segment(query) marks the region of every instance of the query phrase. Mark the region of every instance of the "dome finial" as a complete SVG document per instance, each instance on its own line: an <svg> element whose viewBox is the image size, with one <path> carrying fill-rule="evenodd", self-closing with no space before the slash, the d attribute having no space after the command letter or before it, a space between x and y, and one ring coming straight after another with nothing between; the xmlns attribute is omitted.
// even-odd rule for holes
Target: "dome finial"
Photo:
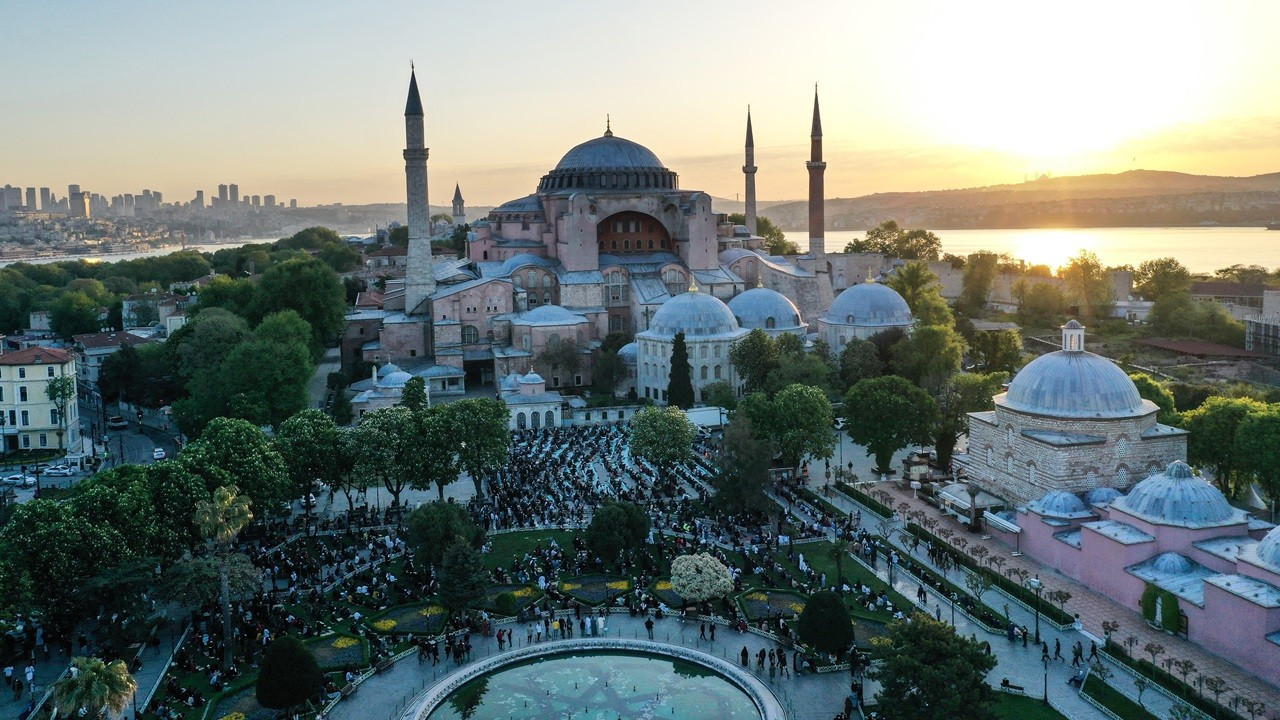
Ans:
<svg viewBox="0 0 1280 720"><path fill-rule="evenodd" d="M611 128L611 122L610 115L606 113L606 130L604 134L605 137L612 137L613 135Z"/></svg>
<svg viewBox="0 0 1280 720"><path fill-rule="evenodd" d="M755 288L759 288L763 287L763 282L762 275L757 275L756 279Z"/></svg>
<svg viewBox="0 0 1280 720"><path fill-rule="evenodd" d="M875 284L876 280L874 276L874 272L872 268L868 266L868 273L866 278L865 283L870 284Z"/></svg>
<svg viewBox="0 0 1280 720"><path fill-rule="evenodd" d="M691 277L691 280L689 290L690 293L698 293L698 287L696 283L696 279Z"/></svg>

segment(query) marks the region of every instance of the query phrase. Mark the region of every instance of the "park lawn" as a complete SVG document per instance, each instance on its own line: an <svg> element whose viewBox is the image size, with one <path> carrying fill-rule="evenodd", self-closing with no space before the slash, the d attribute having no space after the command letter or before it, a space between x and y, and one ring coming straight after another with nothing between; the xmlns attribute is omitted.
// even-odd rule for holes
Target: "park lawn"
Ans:
<svg viewBox="0 0 1280 720"><path fill-rule="evenodd" d="M897 608L907 612L915 607L911 602L876 576L862 563L846 553L842 563L843 574L853 583L865 584L877 593L887 588L890 602ZM797 552L803 552L807 564L820 574L825 572L830 586L834 586L837 570L837 562L828 554L837 544L833 542L825 541L797 546ZM888 612L865 610L852 601L848 606L859 615L884 622L889 622L892 618ZM782 563L798 572L798 567L784 558Z"/></svg>
<svg viewBox="0 0 1280 720"><path fill-rule="evenodd" d="M492 545L491 550L484 557L485 568L492 570L502 567L509 570L514 559L522 558L540 545L546 550L553 539L563 549L572 552L572 541L574 537L581 534L580 530L537 529L528 531L507 533L489 536L488 540Z"/></svg>
<svg viewBox="0 0 1280 720"><path fill-rule="evenodd" d="M1122 720L1159 720L1156 716L1095 676L1089 675L1083 689L1083 693L1094 699Z"/></svg>
<svg viewBox="0 0 1280 720"><path fill-rule="evenodd" d="M1039 699L1002 692L998 692L995 707L996 717L1000 720L1067 720L1066 717Z"/></svg>

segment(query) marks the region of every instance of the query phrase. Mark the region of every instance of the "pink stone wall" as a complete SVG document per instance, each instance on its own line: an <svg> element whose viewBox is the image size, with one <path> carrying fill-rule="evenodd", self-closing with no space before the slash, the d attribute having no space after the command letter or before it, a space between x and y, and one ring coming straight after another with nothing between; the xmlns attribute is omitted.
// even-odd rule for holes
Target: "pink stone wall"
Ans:
<svg viewBox="0 0 1280 720"><path fill-rule="evenodd" d="M1080 562L1080 581L1096 591L1135 611L1140 610L1139 601L1146 583L1124 571L1126 567L1139 563L1155 554L1153 543L1141 543L1134 545L1123 545L1086 527L1082 531L1082 546Z"/></svg>
<svg viewBox="0 0 1280 720"><path fill-rule="evenodd" d="M1219 588L1206 583L1204 609L1180 600L1180 605L1188 616L1188 636L1190 640L1229 659L1274 684L1280 684L1280 646L1265 639L1266 634L1280 630L1280 608L1265 608Z"/></svg>

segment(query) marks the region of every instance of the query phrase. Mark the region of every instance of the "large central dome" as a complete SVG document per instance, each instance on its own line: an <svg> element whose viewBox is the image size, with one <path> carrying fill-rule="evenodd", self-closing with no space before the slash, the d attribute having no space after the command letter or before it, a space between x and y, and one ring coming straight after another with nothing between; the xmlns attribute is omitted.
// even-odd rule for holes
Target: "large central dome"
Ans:
<svg viewBox="0 0 1280 720"><path fill-rule="evenodd" d="M567 152L556 166L555 170L633 169L660 170L665 167L655 154L647 148L635 142L607 133L606 135L581 143Z"/></svg>
<svg viewBox="0 0 1280 720"><path fill-rule="evenodd" d="M725 303L709 294L698 292L694 287L688 292L679 294L664 302L655 313L650 323L649 332L666 337L673 337L678 333L683 333L687 336L698 336L702 337L744 334L740 329L732 312Z"/></svg>
<svg viewBox="0 0 1280 720"><path fill-rule="evenodd" d="M1146 407L1134 383L1123 370L1106 358L1085 351L1057 351L1039 357L1020 370L1011 382L1001 404L1013 410L1056 417L1079 418L1112 418L1141 416L1154 409Z"/></svg>

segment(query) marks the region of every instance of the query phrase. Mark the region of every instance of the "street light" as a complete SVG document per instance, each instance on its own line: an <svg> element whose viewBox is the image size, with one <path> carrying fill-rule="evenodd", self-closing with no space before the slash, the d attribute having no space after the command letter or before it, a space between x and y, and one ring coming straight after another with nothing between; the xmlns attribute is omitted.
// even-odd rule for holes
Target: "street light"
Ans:
<svg viewBox="0 0 1280 720"><path fill-rule="evenodd" d="M951 623L955 628L955 606L958 599L958 595L954 592L950 593L951 609Z"/></svg>
<svg viewBox="0 0 1280 720"><path fill-rule="evenodd" d="M1043 584L1037 575L1026 583L1036 594L1037 599L1035 617L1035 639L1036 643L1041 643L1040 624L1040 611L1041 595L1043 588Z"/></svg>
<svg viewBox="0 0 1280 720"><path fill-rule="evenodd" d="M1042 656L1042 661L1044 669L1044 681L1043 700L1044 704L1048 705L1047 688L1047 682L1049 659L1047 656Z"/></svg>

